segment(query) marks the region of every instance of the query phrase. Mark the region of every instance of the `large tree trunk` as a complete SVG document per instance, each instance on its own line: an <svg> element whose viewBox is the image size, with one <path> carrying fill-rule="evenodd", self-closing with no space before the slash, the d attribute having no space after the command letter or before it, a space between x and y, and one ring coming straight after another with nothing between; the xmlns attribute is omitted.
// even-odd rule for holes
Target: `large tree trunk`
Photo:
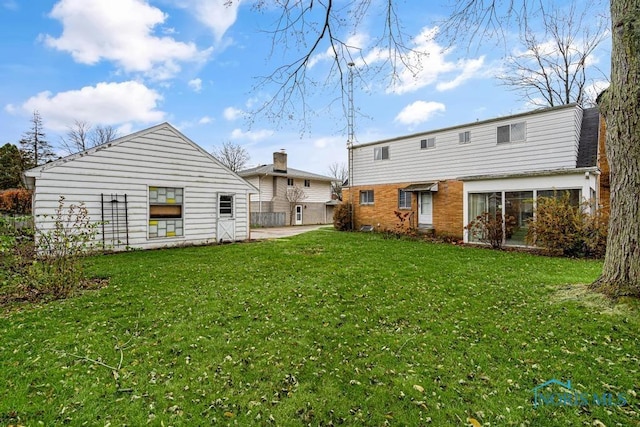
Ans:
<svg viewBox="0 0 640 427"><path fill-rule="evenodd" d="M593 284L593 288L611 296L633 295L640 296L640 0L611 0L612 42L611 85L600 101L600 108L606 120L606 152L610 165L611 203L610 220L606 254L602 276Z"/></svg>

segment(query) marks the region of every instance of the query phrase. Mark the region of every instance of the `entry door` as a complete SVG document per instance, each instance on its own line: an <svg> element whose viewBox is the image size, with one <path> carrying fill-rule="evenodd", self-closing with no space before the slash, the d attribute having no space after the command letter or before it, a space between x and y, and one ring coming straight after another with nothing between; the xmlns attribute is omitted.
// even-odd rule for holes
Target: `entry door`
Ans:
<svg viewBox="0 0 640 427"><path fill-rule="evenodd" d="M295 225L302 225L303 223L303 206L301 205L296 205L295 208Z"/></svg>
<svg viewBox="0 0 640 427"><path fill-rule="evenodd" d="M419 218L418 220L419 224L432 224L433 220L432 207L432 192L419 192Z"/></svg>

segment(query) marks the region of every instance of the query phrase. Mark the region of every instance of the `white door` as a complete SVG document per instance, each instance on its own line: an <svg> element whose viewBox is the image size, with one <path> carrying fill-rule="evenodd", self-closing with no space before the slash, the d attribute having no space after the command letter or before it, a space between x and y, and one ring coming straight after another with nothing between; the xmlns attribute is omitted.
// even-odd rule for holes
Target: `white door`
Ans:
<svg viewBox="0 0 640 427"><path fill-rule="evenodd" d="M296 205L295 208L295 225L302 225L303 223L303 206L301 205Z"/></svg>
<svg viewBox="0 0 640 427"><path fill-rule="evenodd" d="M421 192L418 197L419 203L419 218L418 220L419 224L432 224L433 220L432 207L432 192Z"/></svg>

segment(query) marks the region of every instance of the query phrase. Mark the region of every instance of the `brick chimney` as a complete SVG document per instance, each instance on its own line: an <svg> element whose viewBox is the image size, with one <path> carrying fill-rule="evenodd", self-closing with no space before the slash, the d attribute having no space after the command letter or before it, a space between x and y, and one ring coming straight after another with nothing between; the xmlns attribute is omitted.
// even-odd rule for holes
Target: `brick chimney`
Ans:
<svg viewBox="0 0 640 427"><path fill-rule="evenodd" d="M274 172L278 172L287 173L287 155L284 149L282 149L278 152L273 152L273 166Z"/></svg>

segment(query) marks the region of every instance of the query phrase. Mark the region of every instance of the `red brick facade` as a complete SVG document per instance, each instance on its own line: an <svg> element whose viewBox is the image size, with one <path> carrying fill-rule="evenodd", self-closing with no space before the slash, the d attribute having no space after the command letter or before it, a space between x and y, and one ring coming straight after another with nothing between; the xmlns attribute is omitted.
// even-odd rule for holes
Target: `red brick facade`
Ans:
<svg viewBox="0 0 640 427"><path fill-rule="evenodd" d="M403 214L411 213L405 222L406 226L418 227L418 206L417 193L413 193L411 197L411 209L399 209L399 190L413 183L396 183L394 184L370 185L343 189L343 201L348 202L352 201L354 206L356 230L363 225L372 225L376 231L389 230L394 230L399 226L400 222L394 212L399 212ZM448 180L438 182L438 190L433 193L433 226L435 234L456 237L461 239L463 235L463 181ZM360 205L360 191L373 190L374 194L374 203L370 205ZM350 191L353 191L353 201L350 197Z"/></svg>

